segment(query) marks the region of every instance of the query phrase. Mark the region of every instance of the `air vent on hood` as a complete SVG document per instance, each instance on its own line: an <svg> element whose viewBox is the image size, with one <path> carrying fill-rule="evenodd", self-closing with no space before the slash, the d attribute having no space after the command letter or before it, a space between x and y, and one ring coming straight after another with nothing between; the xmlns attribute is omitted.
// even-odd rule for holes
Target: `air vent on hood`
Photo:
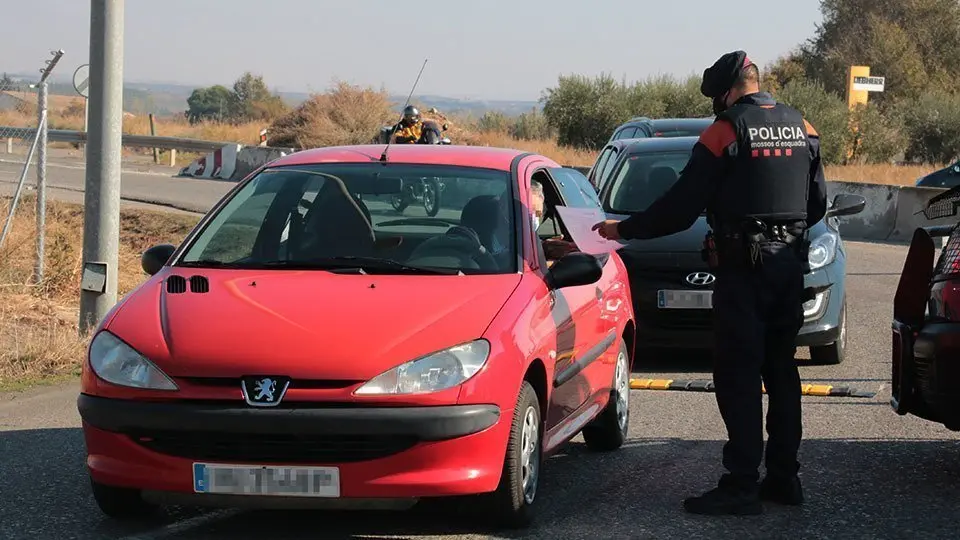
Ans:
<svg viewBox="0 0 960 540"><path fill-rule="evenodd" d="M196 275L190 277L190 288L192 292L197 293L205 293L209 291L209 283L207 278L203 276Z"/></svg>
<svg viewBox="0 0 960 540"><path fill-rule="evenodd" d="M166 279L167 293L176 294L185 293L187 289L186 279L184 277L177 275L172 275Z"/></svg>

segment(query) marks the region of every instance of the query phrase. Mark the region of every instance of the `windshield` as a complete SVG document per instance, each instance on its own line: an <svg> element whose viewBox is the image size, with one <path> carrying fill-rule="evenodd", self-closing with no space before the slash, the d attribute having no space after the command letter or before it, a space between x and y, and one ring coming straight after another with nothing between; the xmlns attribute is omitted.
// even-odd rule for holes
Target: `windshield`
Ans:
<svg viewBox="0 0 960 540"><path fill-rule="evenodd" d="M678 137L700 136L704 130L695 128L693 129L669 129L656 131L653 137L663 137L667 138Z"/></svg>
<svg viewBox="0 0 960 540"><path fill-rule="evenodd" d="M685 167L691 155L690 151L678 152L633 154L627 157L613 177L607 204L609 211L626 214L645 210L675 183L681 170Z"/></svg>
<svg viewBox="0 0 960 540"><path fill-rule="evenodd" d="M273 168L263 171L237 191L210 219L176 263L181 266L248 268L311 268L372 273L514 273L517 263L512 206L513 196L509 172L456 166L367 163L330 163Z"/></svg>

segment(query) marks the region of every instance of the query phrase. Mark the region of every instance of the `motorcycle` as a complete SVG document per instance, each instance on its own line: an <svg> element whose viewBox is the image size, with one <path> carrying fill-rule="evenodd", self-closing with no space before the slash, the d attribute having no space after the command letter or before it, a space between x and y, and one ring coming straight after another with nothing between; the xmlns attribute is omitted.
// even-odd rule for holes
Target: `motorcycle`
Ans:
<svg viewBox="0 0 960 540"><path fill-rule="evenodd" d="M416 202L422 205L428 216L436 216L440 208L441 193L444 189L443 182L438 178L423 177L409 182L405 181L400 193L391 196L391 205L397 212L402 212L411 204ZM385 126L381 128L378 142L385 144L389 143L398 126ZM438 130L435 122L427 120L423 122L426 128L432 128L439 132L446 131L449 127L445 123ZM435 144L450 145L452 141L447 137L441 137Z"/></svg>

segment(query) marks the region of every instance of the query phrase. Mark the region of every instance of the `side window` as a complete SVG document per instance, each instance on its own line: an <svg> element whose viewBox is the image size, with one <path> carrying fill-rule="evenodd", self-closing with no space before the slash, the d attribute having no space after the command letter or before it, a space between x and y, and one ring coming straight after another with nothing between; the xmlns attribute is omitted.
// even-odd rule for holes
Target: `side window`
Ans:
<svg viewBox="0 0 960 540"><path fill-rule="evenodd" d="M606 147L599 155L595 163L590 172L590 180L595 186L599 186L600 173L607 162L615 152L612 147Z"/></svg>
<svg viewBox="0 0 960 540"><path fill-rule="evenodd" d="M616 140L625 139L634 137L637 131L636 127L629 127L620 131L616 136Z"/></svg>
<svg viewBox="0 0 960 540"><path fill-rule="evenodd" d="M618 159L618 153L615 148L611 148L611 154L609 159L605 162L603 167L595 177L594 184L596 185L598 193L602 189Z"/></svg>
<svg viewBox="0 0 960 540"><path fill-rule="evenodd" d="M583 208L600 207L600 202L596 191L590 184L584 175L575 169L569 168L553 168L549 170L556 180L568 206Z"/></svg>

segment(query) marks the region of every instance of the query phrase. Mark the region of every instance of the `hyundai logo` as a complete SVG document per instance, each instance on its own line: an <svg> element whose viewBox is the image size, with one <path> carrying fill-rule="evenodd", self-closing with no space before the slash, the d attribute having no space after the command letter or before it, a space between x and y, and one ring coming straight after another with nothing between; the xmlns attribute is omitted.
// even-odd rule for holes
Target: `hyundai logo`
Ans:
<svg viewBox="0 0 960 540"><path fill-rule="evenodd" d="M709 273L705 272L696 272L690 274L686 276L685 280L689 283L693 285L704 286L712 284L715 280L715 276Z"/></svg>

